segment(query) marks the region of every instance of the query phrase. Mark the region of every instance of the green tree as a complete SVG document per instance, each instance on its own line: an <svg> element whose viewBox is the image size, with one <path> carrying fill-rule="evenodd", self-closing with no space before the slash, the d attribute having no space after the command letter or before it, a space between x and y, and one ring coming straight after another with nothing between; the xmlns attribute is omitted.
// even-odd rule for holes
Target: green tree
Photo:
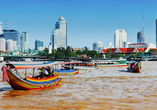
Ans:
<svg viewBox="0 0 157 110"><path fill-rule="evenodd" d="M79 50L77 50L76 53L78 55L82 55L82 52Z"/></svg>
<svg viewBox="0 0 157 110"><path fill-rule="evenodd" d="M63 47L56 49L60 52L66 53L65 52L65 48Z"/></svg>
<svg viewBox="0 0 157 110"><path fill-rule="evenodd" d="M157 52L157 50L153 49L150 49L149 52Z"/></svg>
<svg viewBox="0 0 157 110"><path fill-rule="evenodd" d="M65 57L65 54L62 52L57 51L55 54L55 58L58 59L58 58L61 59Z"/></svg>
<svg viewBox="0 0 157 110"><path fill-rule="evenodd" d="M82 51L82 54L86 54L87 56L88 52L88 48L85 46Z"/></svg>
<svg viewBox="0 0 157 110"><path fill-rule="evenodd" d="M47 47L43 50L43 51L48 54L48 50L49 51Z"/></svg>
<svg viewBox="0 0 157 110"><path fill-rule="evenodd" d="M77 55L75 52L71 52L67 55L70 57L76 57Z"/></svg>
<svg viewBox="0 0 157 110"><path fill-rule="evenodd" d="M96 57L99 58L104 58L104 56L103 55L98 53L97 55L96 53Z"/></svg>
<svg viewBox="0 0 157 110"><path fill-rule="evenodd" d="M140 53L138 52L136 52L135 56L138 57Z"/></svg>
<svg viewBox="0 0 157 110"><path fill-rule="evenodd" d="M69 57L69 53L72 52L70 46L68 46L65 52L65 56Z"/></svg>
<svg viewBox="0 0 157 110"><path fill-rule="evenodd" d="M47 54L47 58L49 59L53 59L55 56L52 52L51 54Z"/></svg>
<svg viewBox="0 0 157 110"><path fill-rule="evenodd" d="M94 58L98 56L99 53L95 50L89 50L87 53L89 54L86 54L90 57Z"/></svg>

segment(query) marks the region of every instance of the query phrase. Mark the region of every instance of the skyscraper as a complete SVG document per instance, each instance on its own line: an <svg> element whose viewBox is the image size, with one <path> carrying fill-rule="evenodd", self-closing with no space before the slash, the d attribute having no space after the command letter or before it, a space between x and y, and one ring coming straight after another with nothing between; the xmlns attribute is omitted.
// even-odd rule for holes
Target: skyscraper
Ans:
<svg viewBox="0 0 157 110"><path fill-rule="evenodd" d="M7 41L7 39L12 39L12 40L17 42L17 50L21 50L20 41L20 34L22 34L18 31L14 30L3 30L4 32L4 37Z"/></svg>
<svg viewBox="0 0 157 110"><path fill-rule="evenodd" d="M21 50L28 50L28 33L26 32L22 32L21 39L20 40L21 46Z"/></svg>
<svg viewBox="0 0 157 110"><path fill-rule="evenodd" d="M52 48L55 49L62 47L64 47L66 50L67 44L67 23L64 18L65 17L60 17L58 22L56 22L55 27L55 28L52 32L50 36L51 38L51 40Z"/></svg>
<svg viewBox="0 0 157 110"><path fill-rule="evenodd" d="M141 31L137 33L137 43L146 43L146 39L145 38L144 33L145 32Z"/></svg>
<svg viewBox="0 0 157 110"><path fill-rule="evenodd" d="M97 42L93 43L93 50L96 50L97 48L97 43L95 43Z"/></svg>
<svg viewBox="0 0 157 110"><path fill-rule="evenodd" d="M125 31L126 30L116 30L114 36L114 47L117 48L122 48L123 46L123 42L126 42L127 40L127 35Z"/></svg>
<svg viewBox="0 0 157 110"><path fill-rule="evenodd" d="M12 39L7 39L6 42L6 50L13 51L11 50L16 50L17 46L17 41L13 41Z"/></svg>
<svg viewBox="0 0 157 110"><path fill-rule="evenodd" d="M42 40L36 39L35 44L35 48L37 51L39 47L43 47L43 45L44 45Z"/></svg>

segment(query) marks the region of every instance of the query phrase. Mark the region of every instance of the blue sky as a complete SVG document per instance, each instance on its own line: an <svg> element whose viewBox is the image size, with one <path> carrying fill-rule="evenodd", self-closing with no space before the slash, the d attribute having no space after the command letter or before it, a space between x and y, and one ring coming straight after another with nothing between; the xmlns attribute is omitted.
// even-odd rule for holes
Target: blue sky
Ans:
<svg viewBox="0 0 157 110"><path fill-rule="evenodd" d="M86 46L92 49L92 44L99 41L103 43L105 47L110 41L114 46L114 33L116 29L124 29L127 34L127 42L137 43L137 32L142 31L142 11L144 14L144 31L147 43L155 43L156 39L155 29L156 31L155 24L156 15L157 7L157 0L0 0L0 21L2 24L3 29L5 29L6 19L7 21L8 29L14 29L22 32L24 31L28 32L29 36L29 47L34 49L35 45L35 41L37 38L44 41L44 46L47 47L50 41L50 35L52 31L53 31L55 27L55 23L58 21L59 17L63 16L67 22L67 36L68 40L67 42L68 46L77 47L83 48L82 47Z"/></svg>

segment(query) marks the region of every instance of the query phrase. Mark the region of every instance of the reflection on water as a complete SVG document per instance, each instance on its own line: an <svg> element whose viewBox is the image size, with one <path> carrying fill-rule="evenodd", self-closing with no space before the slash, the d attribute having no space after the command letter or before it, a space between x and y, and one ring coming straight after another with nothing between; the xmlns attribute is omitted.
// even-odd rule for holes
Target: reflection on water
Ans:
<svg viewBox="0 0 157 110"><path fill-rule="evenodd" d="M80 70L80 73L76 75L66 76L62 76L62 81L60 86L53 87L48 89L40 90L12 90L7 83L1 82L0 87L0 109L20 109L24 110L33 109L48 109L53 110L67 109L88 110L92 109L98 110L96 109L102 110L106 109L119 110L146 110L148 109L152 110L156 110L157 106L157 72L156 68L157 62L151 62L145 61L147 62L142 62L142 69L141 73L131 73L126 71L126 67L108 67L100 68L96 70Z"/></svg>

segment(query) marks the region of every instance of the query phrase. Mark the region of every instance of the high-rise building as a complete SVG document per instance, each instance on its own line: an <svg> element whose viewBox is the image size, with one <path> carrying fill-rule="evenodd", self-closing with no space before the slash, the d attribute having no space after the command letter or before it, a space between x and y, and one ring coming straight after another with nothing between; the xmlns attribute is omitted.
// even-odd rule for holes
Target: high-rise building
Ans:
<svg viewBox="0 0 157 110"><path fill-rule="evenodd" d="M93 50L96 50L97 48L97 43L93 43Z"/></svg>
<svg viewBox="0 0 157 110"><path fill-rule="evenodd" d="M17 41L13 41L12 39L7 39L6 42L6 50L7 50L11 51L16 50L17 46Z"/></svg>
<svg viewBox="0 0 157 110"><path fill-rule="evenodd" d="M6 47L6 40L4 38L0 37L0 51L4 51L5 53Z"/></svg>
<svg viewBox="0 0 157 110"><path fill-rule="evenodd" d="M51 38L52 49L56 49L62 47L64 47L66 50L67 44L67 23L64 18L65 17L60 17L58 22L57 23L56 21L55 28L52 32L50 36Z"/></svg>
<svg viewBox="0 0 157 110"><path fill-rule="evenodd" d="M37 51L39 47L43 47L44 44L42 40L36 39L35 44L35 48Z"/></svg>
<svg viewBox="0 0 157 110"><path fill-rule="evenodd" d="M2 33L2 22L0 22L0 36Z"/></svg>
<svg viewBox="0 0 157 110"><path fill-rule="evenodd" d="M4 32L4 37L6 40L11 39L12 39L12 40L17 42L17 48L16 46L17 50L21 50L20 41L20 37L21 33L19 31L13 30L3 30Z"/></svg>
<svg viewBox="0 0 157 110"><path fill-rule="evenodd" d="M145 38L144 33L145 32L141 31L137 33L137 43L146 43L146 39Z"/></svg>
<svg viewBox="0 0 157 110"><path fill-rule="evenodd" d="M125 31L126 30L119 29L121 30L116 30L114 36L114 47L117 48L123 48L123 42L126 42L127 40L127 35Z"/></svg>
<svg viewBox="0 0 157 110"><path fill-rule="evenodd" d="M24 50L22 51L27 50L28 50L28 33L26 32L22 32L21 39L20 40L21 46L21 50Z"/></svg>

